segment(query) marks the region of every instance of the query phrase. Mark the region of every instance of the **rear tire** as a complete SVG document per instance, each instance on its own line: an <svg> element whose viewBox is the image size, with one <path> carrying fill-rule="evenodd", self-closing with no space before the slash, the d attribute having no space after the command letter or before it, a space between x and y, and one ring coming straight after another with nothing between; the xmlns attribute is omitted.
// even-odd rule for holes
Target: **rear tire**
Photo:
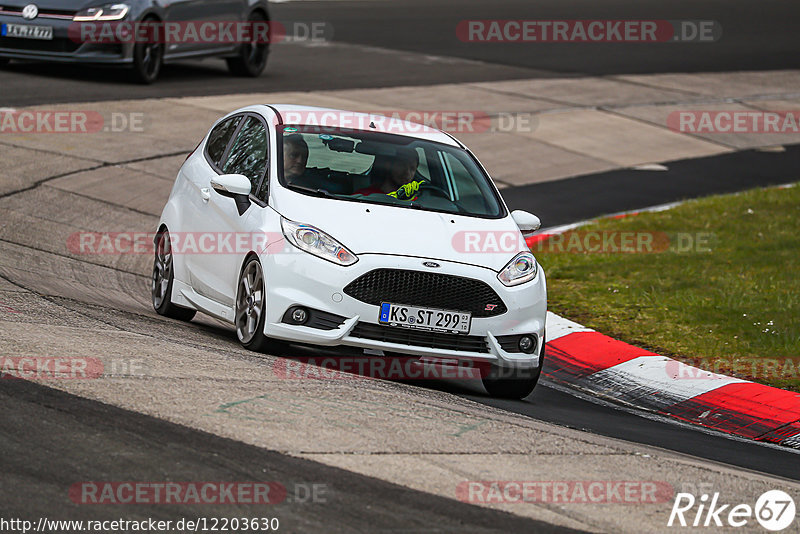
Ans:
<svg viewBox="0 0 800 534"><path fill-rule="evenodd" d="M158 314L178 320L189 321L195 316L197 310L176 306L171 301L171 297L174 278L174 270L172 249L168 231L165 230L157 234L155 252L154 264L152 276L151 292L153 307Z"/></svg>
<svg viewBox="0 0 800 534"><path fill-rule="evenodd" d="M542 369L544 363L545 351L544 341L542 341L541 355L539 361L539 366L535 369L515 369L503 368L493 365L486 377L481 378L486 391L493 397L522 400L532 393L538 382Z"/></svg>
<svg viewBox="0 0 800 534"><path fill-rule="evenodd" d="M133 62L132 73L134 80L140 83L149 85L156 81L163 65L164 45L163 43L136 42L134 46L133 55ZM149 18L142 21L145 23L157 23L158 21L153 18Z"/></svg>
<svg viewBox="0 0 800 534"><path fill-rule="evenodd" d="M0 58L0 68L7 66L10 62L11 60L7 58Z"/></svg>
<svg viewBox="0 0 800 534"><path fill-rule="evenodd" d="M233 75L243 77L257 77L261 75L266 67L269 51L269 43L243 43L240 48L236 57L228 58L226 60L229 70ZM252 12L248 18L248 22L270 22L261 12Z"/></svg>

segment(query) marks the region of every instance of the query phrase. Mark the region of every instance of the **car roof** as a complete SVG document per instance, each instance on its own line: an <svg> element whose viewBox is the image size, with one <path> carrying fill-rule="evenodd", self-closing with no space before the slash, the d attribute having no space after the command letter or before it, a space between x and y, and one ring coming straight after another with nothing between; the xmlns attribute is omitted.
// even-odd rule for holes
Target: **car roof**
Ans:
<svg viewBox="0 0 800 534"><path fill-rule="evenodd" d="M401 119L405 115L418 116L422 119L423 112L396 111L367 113L330 108L289 104L269 104L268 106L279 114L284 124L291 124L335 127L393 134L436 142L452 146L461 147L460 143L451 136L437 129L415 122ZM438 112L426 112L434 116Z"/></svg>

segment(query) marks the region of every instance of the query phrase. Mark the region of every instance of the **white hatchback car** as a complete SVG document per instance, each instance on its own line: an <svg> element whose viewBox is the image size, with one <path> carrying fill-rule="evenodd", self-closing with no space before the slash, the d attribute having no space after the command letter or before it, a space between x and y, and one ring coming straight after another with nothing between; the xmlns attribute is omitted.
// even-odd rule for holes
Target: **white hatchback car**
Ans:
<svg viewBox="0 0 800 534"><path fill-rule="evenodd" d="M521 210L510 213L491 179L472 153L451 135L422 125L370 114L287 105L257 105L235 111L219 120L182 166L161 217L156 236L152 291L153 308L162 315L189 321L197 310L233 324L240 342L248 349L267 350L277 341L368 349L369 354L399 354L442 365L482 364L488 371L481 378L489 394L520 399L530 394L539 378L545 353L546 277L523 239L539 227L539 218Z"/></svg>

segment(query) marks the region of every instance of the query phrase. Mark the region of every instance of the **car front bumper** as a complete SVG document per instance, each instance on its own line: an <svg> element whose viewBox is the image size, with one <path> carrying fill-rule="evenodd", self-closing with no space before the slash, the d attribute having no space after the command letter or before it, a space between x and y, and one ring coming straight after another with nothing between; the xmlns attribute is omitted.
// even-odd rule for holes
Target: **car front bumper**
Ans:
<svg viewBox="0 0 800 534"><path fill-rule="evenodd" d="M71 63L88 63L112 65L122 65L131 64L133 60L133 45L129 43L104 44L100 43L85 43L77 42L70 38L69 30L72 20L43 18L32 21L27 21L17 16L0 15L0 24L14 24L48 26L53 27L53 40L43 40L6 37L0 36L0 57L11 59L32 60Z"/></svg>
<svg viewBox="0 0 800 534"><path fill-rule="evenodd" d="M416 356L491 362L502 367L537 368L545 336L546 302L546 280L541 268L533 280L515 287L506 287L496 277L497 273L487 268L436 259L376 254L361 254L357 263L349 267L343 267L290 247L277 254L266 254L261 257L267 282L267 313L264 332L267 337L297 342L328 346L342 345L393 352ZM475 279L485 282L500 296L508 309L505 313L492 317L473 317L469 336L484 338L486 346L485 351L455 350L376 340L358 336L358 324L378 325L379 306L362 302L346 294L343 290L353 280L373 270L382 268L423 271L427 269L421 263L433 259L441 265L437 273ZM292 306L300 306L342 316L346 320L337 328L329 330L283 323L284 312ZM496 337L513 334L537 334L538 345L533 354L505 352ZM419 303L400 303L414 305Z"/></svg>

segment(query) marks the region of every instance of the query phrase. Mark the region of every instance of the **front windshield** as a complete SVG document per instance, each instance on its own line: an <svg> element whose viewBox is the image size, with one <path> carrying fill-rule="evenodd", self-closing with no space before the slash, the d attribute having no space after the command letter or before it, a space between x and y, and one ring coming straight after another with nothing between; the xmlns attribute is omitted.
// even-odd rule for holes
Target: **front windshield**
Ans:
<svg viewBox="0 0 800 534"><path fill-rule="evenodd" d="M347 201L356 201L490 218L504 217L504 212L495 189L471 156L462 149L420 139L396 135L310 126L292 126L279 127L279 177L282 185L302 193L326 196Z"/></svg>

